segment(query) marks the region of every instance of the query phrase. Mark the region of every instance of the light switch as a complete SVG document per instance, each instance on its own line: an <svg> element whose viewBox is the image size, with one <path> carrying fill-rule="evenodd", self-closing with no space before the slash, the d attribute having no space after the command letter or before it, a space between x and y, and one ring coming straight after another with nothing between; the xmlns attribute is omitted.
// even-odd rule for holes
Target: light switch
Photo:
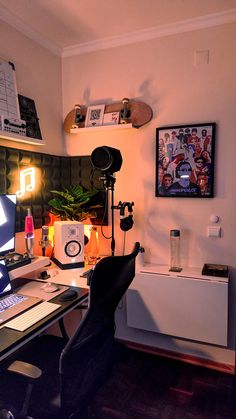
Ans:
<svg viewBox="0 0 236 419"><path fill-rule="evenodd" d="M196 50L194 53L194 65L196 66L209 64L209 50Z"/></svg>
<svg viewBox="0 0 236 419"><path fill-rule="evenodd" d="M221 227L219 226L208 226L207 232L207 236L210 237L220 237L221 235Z"/></svg>

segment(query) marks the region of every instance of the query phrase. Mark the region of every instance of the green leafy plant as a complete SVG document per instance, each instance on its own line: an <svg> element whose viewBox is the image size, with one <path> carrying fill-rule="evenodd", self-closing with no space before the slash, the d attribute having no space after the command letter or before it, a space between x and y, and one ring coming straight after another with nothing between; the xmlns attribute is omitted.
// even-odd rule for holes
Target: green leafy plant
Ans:
<svg viewBox="0 0 236 419"><path fill-rule="evenodd" d="M93 196L98 192L95 190L85 190L82 186L78 185L72 185L67 188L64 188L63 191L53 190L50 192L56 196L50 200L49 200L48 204L50 207L50 212L64 220L82 221L88 218L96 218L97 216L95 209L102 206L98 204L92 205L90 201Z"/></svg>

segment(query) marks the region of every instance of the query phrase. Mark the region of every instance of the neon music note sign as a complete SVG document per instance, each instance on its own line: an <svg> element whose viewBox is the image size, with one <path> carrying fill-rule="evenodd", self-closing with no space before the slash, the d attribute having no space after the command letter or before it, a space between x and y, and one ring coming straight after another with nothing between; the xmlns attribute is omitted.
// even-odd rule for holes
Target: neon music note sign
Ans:
<svg viewBox="0 0 236 419"><path fill-rule="evenodd" d="M31 167L32 168L23 169L25 170L20 171L20 190L16 192L16 193L18 197L22 197L25 193L26 192L30 192L34 190L35 186L35 168Z"/></svg>

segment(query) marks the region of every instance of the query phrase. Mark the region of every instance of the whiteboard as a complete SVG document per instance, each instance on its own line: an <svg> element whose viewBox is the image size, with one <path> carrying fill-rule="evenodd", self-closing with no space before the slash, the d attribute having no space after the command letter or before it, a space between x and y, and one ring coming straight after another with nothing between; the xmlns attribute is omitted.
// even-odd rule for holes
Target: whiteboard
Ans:
<svg viewBox="0 0 236 419"><path fill-rule="evenodd" d="M0 64L0 115L6 118L12 118L20 120L20 113L19 106L17 89L15 73L14 65L12 63L5 61L1 61Z"/></svg>

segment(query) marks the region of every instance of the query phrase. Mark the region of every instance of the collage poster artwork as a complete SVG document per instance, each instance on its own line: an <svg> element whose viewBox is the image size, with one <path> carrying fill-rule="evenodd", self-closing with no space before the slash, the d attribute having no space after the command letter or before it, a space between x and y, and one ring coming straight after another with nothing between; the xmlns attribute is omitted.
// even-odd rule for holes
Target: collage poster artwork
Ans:
<svg viewBox="0 0 236 419"><path fill-rule="evenodd" d="M205 125L198 124L194 125L171 127L157 128L157 158L156 189L156 196L175 197L204 197L206 198L213 197L214 158L214 147L215 125L213 122Z"/></svg>

